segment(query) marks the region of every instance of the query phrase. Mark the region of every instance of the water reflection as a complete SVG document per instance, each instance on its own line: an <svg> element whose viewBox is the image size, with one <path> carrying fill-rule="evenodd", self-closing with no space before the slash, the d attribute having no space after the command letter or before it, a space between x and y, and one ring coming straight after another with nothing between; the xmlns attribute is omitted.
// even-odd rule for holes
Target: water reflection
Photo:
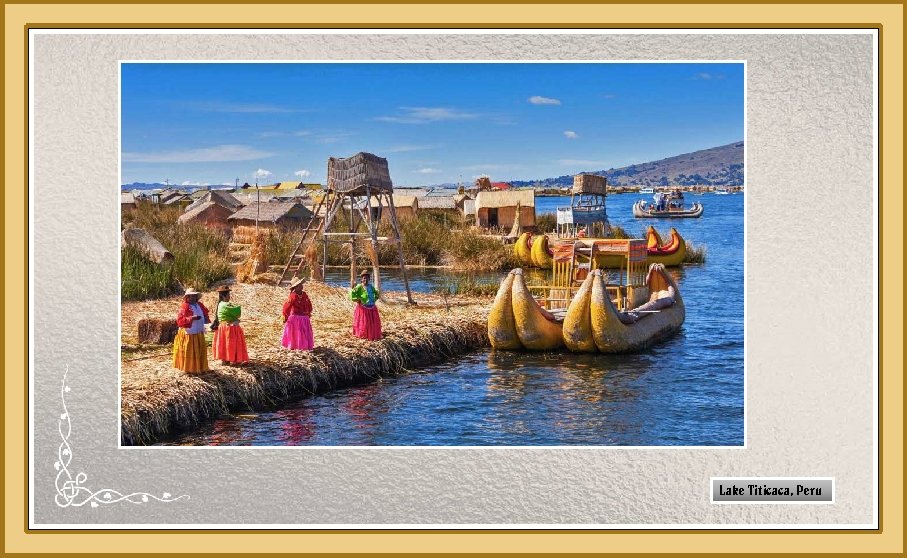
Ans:
<svg viewBox="0 0 907 558"><path fill-rule="evenodd" d="M743 237L726 231L742 230L742 196L719 196L707 207L707 217L678 224L679 231L692 242L709 246L706 264L670 270L686 302L687 318L680 332L638 354L620 355L487 351L470 354L420 371L299 400L290 409L244 418L238 416L218 420L166 443L211 445L230 444L281 445L413 445L436 446L490 445L507 446L540 445L739 445L743 443ZM412 270L414 289L428 291L447 280L440 270ZM618 198L615 211L609 198L609 215L628 231L642 228L639 223L617 221L624 214ZM387 289L394 289L394 269L382 274ZM527 270L529 282L540 282L545 272ZM492 273L487 280L496 281L502 273Z"/></svg>

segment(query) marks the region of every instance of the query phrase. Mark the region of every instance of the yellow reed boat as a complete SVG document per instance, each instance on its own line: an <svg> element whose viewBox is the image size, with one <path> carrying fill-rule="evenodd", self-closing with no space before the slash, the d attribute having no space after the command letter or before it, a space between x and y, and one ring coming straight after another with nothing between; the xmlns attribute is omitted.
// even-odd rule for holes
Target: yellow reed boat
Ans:
<svg viewBox="0 0 907 558"><path fill-rule="evenodd" d="M552 285L526 285L521 268L511 271L502 281L489 314L488 335L493 348L504 350L555 350L565 347L571 351L613 353L637 351L677 331L685 320L685 307L674 279L667 272L663 264L646 265L646 243L638 239L610 239L606 241L599 240L587 247L579 240L569 250L562 246L552 248ZM616 272L607 272L596 265L600 255L623 257L625 264Z"/></svg>

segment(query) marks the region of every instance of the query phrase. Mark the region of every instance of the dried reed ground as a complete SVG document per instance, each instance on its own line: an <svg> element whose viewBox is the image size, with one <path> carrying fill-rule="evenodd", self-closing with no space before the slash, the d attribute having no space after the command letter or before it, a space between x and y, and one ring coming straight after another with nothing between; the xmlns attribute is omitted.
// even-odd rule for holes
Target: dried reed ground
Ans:
<svg viewBox="0 0 907 558"><path fill-rule="evenodd" d="M127 445L148 444L162 437L231 411L268 408L293 398L399 373L414 367L430 364L487 345L486 324L488 299L456 297L446 301L437 295L415 294L418 306L406 306L405 293L386 293L379 303L385 338L377 343L361 340L351 336L353 303L348 300L347 290L310 282L306 287L314 307L312 319L316 348L310 352L287 350L280 346L282 327L281 309L288 293L285 289L262 284L238 284L233 286L232 300L242 306L242 323L247 340L251 362L241 366L225 365L209 358L210 373L189 375L172 368L170 346L141 347L136 345L138 320L147 317L174 318L182 297L126 303L122 304L122 443ZM215 293L206 293L201 300L212 312L217 299Z"/></svg>

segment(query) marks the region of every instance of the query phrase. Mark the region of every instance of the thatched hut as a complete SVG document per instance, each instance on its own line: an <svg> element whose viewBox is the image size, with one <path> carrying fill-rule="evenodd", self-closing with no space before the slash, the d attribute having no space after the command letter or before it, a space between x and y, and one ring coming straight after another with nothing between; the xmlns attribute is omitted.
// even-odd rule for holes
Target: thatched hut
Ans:
<svg viewBox="0 0 907 558"><path fill-rule="evenodd" d="M230 210L228 216L241 208L244 204L228 192L217 190L211 190L207 191L203 191L203 195L199 197L191 204L185 208L185 212L189 212L204 204L209 202L214 203L222 207Z"/></svg>
<svg viewBox="0 0 907 558"><path fill-rule="evenodd" d="M520 206L520 218L522 227L535 227L535 191L531 189L519 190L512 189L499 191L480 191L475 201L476 224L483 228L502 228L507 229L512 227L516 214L517 206Z"/></svg>
<svg viewBox="0 0 907 558"><path fill-rule="evenodd" d="M194 223L199 223L209 227L220 228L222 229L230 226L228 219L234 213L234 209L217 203L212 201L205 201L201 203L195 203L182 214L178 217L178 222L183 224Z"/></svg>
<svg viewBox="0 0 907 558"><path fill-rule="evenodd" d="M239 210L227 219L232 227L243 226L255 226L257 220L259 227L272 228L292 228L302 226L308 223L314 214L300 202L292 201L285 202L277 201L252 203Z"/></svg>
<svg viewBox="0 0 907 558"><path fill-rule="evenodd" d="M121 210L125 211L128 210L135 209L137 206L136 200L134 194L130 192L121 192Z"/></svg>
<svg viewBox="0 0 907 558"><path fill-rule="evenodd" d="M418 200L415 196L395 193L393 196L393 201L398 219L399 218L406 218L413 217L418 212L419 208Z"/></svg>

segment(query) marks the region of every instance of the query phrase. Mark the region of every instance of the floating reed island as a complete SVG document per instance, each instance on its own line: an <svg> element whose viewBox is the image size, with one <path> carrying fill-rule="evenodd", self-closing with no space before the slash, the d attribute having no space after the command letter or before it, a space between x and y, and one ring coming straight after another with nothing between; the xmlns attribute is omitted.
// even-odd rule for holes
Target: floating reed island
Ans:
<svg viewBox="0 0 907 558"><path fill-rule="evenodd" d="M149 444L227 413L271 408L300 397L403 373L410 369L432 364L487 346L487 298L420 294L417 306L406 305L405 293L383 293L379 304L385 337L379 341L361 340L350 335L353 307L346 290L311 281L306 287L313 304L312 322L316 345L314 351L290 351L280 346L282 327L281 308L288 290L264 284L237 284L232 287L232 300L242 306L242 321L251 362L243 365L226 365L209 357L210 372L190 375L172 368L170 345L138 345L138 321L143 318L174 319L182 297L122 303L121 443L128 446ZM202 302L211 309L215 306L215 292L203 295Z"/></svg>

